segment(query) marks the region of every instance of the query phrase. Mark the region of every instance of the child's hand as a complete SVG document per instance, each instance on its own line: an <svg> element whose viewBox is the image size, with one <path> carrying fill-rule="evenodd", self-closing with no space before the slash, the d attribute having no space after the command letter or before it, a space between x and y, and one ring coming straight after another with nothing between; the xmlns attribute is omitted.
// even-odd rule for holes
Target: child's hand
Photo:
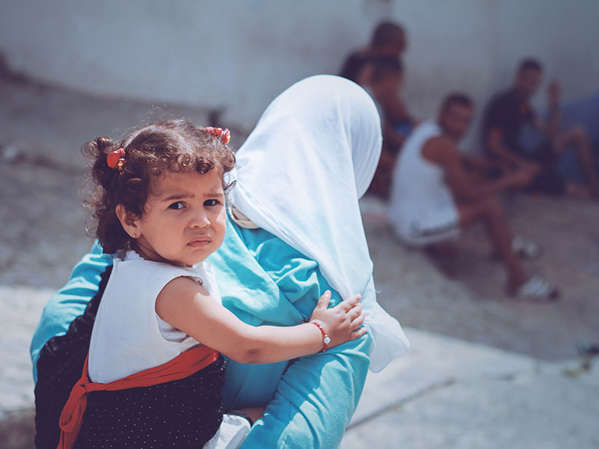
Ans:
<svg viewBox="0 0 599 449"><path fill-rule="evenodd" d="M337 346L349 340L352 340L360 337L366 333L366 328L361 327L364 321L364 314L359 303L361 296L356 296L353 298L343 301L334 307L328 308L331 297L331 293L327 290L320 298L309 321L318 320L326 333L331 339L329 347Z"/></svg>

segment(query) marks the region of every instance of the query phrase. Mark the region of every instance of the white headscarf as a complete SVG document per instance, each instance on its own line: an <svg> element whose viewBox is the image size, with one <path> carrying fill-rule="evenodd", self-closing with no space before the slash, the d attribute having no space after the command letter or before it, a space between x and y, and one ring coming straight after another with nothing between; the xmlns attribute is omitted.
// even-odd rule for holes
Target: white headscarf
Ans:
<svg viewBox="0 0 599 449"><path fill-rule="evenodd" d="M231 175L238 181L228 197L232 205L258 226L275 235L305 255L317 261L324 278L345 299L360 293L373 343L370 368L374 371L382 370L390 361L408 348L408 341L399 324L377 304L372 274L373 269L364 232L358 200L368 188L379 159L382 142L380 120L374 103L364 90L352 82L336 76L319 75L307 78L293 85L276 98L265 111L254 130L237 153L236 169Z"/></svg>

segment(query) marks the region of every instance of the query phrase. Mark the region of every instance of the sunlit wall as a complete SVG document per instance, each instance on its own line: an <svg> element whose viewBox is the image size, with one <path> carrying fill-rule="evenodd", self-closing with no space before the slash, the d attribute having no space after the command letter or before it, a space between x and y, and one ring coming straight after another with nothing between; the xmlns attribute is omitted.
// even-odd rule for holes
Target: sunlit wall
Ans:
<svg viewBox="0 0 599 449"><path fill-rule="evenodd" d="M289 84L309 74L337 72L345 54L366 42L374 25L383 18L403 23L409 34L409 46L406 56L406 99L414 114L423 118L433 114L441 97L450 90L460 89L471 93L480 105L492 92L509 84L518 58L529 55L538 56L545 65L548 76L557 76L562 80L566 99L582 96L599 88L598 26L599 2L595 0L345 0L318 1L272 0L188 1L110 0L98 1L56 0L49 2L30 0L4 0L0 17L0 48L12 66L38 78L94 92L225 108L225 118L250 127L270 99ZM538 95L538 106L543 106L543 97Z"/></svg>

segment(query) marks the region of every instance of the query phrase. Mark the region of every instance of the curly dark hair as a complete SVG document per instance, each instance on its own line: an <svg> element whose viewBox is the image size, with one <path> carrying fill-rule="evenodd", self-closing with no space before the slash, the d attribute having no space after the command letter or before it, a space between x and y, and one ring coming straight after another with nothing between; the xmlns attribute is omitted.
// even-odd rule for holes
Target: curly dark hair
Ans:
<svg viewBox="0 0 599 449"><path fill-rule="evenodd" d="M91 197L86 203L91 209L96 222L95 233L102 246L105 253L113 253L121 249L130 247L132 239L124 230L116 214L116 206L121 203L128 213L141 218L151 186L152 179L167 171L178 172L195 170L203 174L213 169L219 170L222 176L233 168L235 161L235 156L232 150L216 136L204 128L198 127L184 120L168 120L153 123L135 130L127 135L118 143L106 137L99 137L85 144L82 151L93 160L92 175L95 188ZM106 155L121 147L125 153L125 162L121 170L108 167Z"/></svg>

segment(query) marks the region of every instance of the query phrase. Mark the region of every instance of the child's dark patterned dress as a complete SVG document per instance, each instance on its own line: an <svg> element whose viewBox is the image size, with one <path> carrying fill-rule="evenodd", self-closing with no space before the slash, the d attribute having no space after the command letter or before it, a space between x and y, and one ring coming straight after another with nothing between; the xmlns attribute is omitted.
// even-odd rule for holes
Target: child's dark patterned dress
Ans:
<svg viewBox="0 0 599 449"><path fill-rule="evenodd" d="M79 449L136 448L191 448L198 449L214 435L222 420L223 410L221 391L224 380L224 360L220 355L218 360L185 379L151 386L114 391L99 391L89 393L87 406L75 448ZM74 384L79 380L89 347L93 325L100 301L111 272L110 266L102 275L98 292L87 305L85 312L71 323L66 335L54 337L47 342L41 351L38 363L38 381L35 388L36 418L36 449L56 449L60 433L58 425L60 414Z"/></svg>

